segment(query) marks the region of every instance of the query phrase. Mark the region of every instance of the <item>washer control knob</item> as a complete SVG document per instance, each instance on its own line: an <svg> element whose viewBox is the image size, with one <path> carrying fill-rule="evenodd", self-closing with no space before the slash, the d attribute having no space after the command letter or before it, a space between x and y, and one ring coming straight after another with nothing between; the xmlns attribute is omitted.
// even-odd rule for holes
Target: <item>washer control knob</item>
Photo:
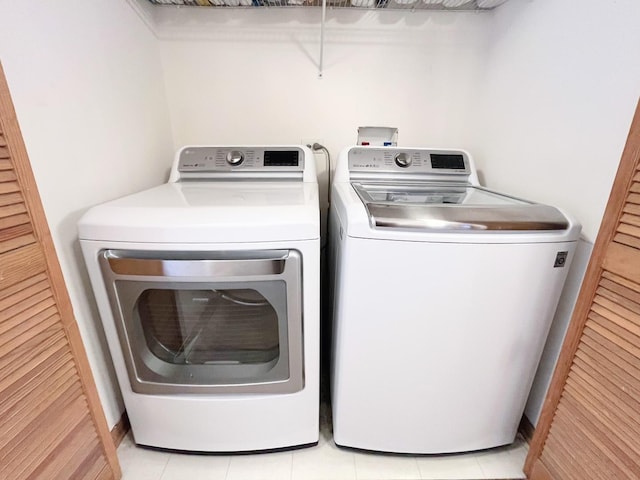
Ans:
<svg viewBox="0 0 640 480"><path fill-rule="evenodd" d="M400 167L405 168L410 166L412 162L412 160L409 154L402 152L404 153L398 153L395 157L395 163Z"/></svg>
<svg viewBox="0 0 640 480"><path fill-rule="evenodd" d="M227 153L226 158L227 163L233 166L236 166L241 164L244 160L244 155L243 153L239 151L234 150Z"/></svg>

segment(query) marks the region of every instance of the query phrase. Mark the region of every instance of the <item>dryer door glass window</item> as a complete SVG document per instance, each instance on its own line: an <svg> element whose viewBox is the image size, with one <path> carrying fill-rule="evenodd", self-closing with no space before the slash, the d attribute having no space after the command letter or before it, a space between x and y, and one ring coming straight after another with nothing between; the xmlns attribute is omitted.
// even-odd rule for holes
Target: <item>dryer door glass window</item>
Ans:
<svg viewBox="0 0 640 480"><path fill-rule="evenodd" d="M273 305L259 291L252 289L210 290L187 290L149 289L142 292L137 301L136 309L144 336L146 348L159 359L167 363L179 365L213 365L270 364L277 361L279 356L279 338L278 315Z"/></svg>
<svg viewBox="0 0 640 480"><path fill-rule="evenodd" d="M112 305L119 338L133 391L141 393L294 392L303 388L301 284L301 257L297 251L273 251L269 255L257 252L250 259L245 252L241 258L218 258L207 252L199 254L199 258L182 259L180 254L165 252L165 259L154 258L161 254L142 254L138 252L107 251L102 253L101 263Z"/></svg>

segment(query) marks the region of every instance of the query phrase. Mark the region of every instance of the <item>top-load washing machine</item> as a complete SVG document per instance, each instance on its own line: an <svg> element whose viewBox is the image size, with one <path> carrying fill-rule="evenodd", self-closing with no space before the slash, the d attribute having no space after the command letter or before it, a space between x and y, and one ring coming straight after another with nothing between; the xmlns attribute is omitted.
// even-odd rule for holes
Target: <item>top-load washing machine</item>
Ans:
<svg viewBox="0 0 640 480"><path fill-rule="evenodd" d="M466 151L388 147L351 147L340 153L332 189L330 225L333 313L331 390L335 444L362 449L399 453L426 454L479 450L513 442L574 251L581 226L557 209L480 188L472 159Z"/></svg>
<svg viewBox="0 0 640 480"><path fill-rule="evenodd" d="M264 450L318 443L319 398L319 209L314 157L309 148L297 146L186 146L176 153L169 183L92 208L79 221L80 241L135 441L139 444L178 450L219 452Z"/></svg>

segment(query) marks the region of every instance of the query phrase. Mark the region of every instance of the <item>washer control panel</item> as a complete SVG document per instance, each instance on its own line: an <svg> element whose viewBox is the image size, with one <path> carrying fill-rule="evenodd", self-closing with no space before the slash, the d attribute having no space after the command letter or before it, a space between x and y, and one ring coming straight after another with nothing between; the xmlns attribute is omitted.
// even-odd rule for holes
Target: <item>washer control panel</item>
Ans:
<svg viewBox="0 0 640 480"><path fill-rule="evenodd" d="M394 148L357 147L350 150L348 154L348 165L349 171L370 174L383 173L424 174L469 175L471 171L467 155L464 151L452 150L413 149Z"/></svg>
<svg viewBox="0 0 640 480"><path fill-rule="evenodd" d="M186 147L179 152L178 171L188 173L221 173L238 171L239 172L263 172L267 174L271 172L302 172L304 168L304 151L297 147L235 147L194 146Z"/></svg>

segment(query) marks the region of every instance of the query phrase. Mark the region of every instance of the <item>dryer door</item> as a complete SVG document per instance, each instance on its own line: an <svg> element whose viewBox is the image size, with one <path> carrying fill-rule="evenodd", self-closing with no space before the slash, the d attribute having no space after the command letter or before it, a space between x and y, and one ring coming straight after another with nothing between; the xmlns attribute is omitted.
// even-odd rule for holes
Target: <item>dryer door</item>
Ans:
<svg viewBox="0 0 640 480"><path fill-rule="evenodd" d="M281 250L246 252L149 252L106 250L100 253L100 261L133 391L141 393L173 393L258 392L289 393L303 388L301 284L301 257L298 251Z"/></svg>

